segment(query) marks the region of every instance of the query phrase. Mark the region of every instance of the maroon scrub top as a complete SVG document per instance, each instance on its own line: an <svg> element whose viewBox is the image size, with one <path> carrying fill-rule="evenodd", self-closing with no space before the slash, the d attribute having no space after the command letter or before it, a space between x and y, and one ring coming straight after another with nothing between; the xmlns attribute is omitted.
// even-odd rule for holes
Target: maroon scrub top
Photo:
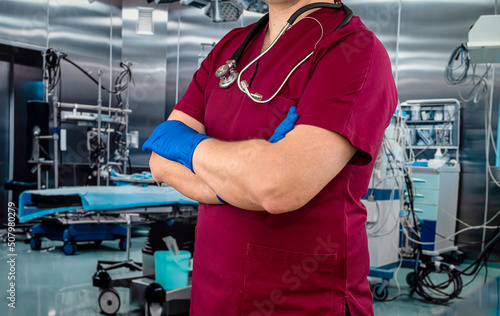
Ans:
<svg viewBox="0 0 500 316"><path fill-rule="evenodd" d="M196 231L191 304L191 316L230 316L235 315L268 316L344 315L346 301L352 315L373 315L372 298L368 281L369 259L366 229L366 210L361 201L367 190L372 171L384 134L397 104L397 95L387 52L374 35L355 16L343 29L333 32L345 15L341 10L321 9L308 15L321 23L324 34L321 40L321 28L315 20L308 18L297 22L260 61L243 74L243 79L250 83L250 91L262 94L265 99L273 94L293 67L316 47L314 55L298 68L275 99L265 104L255 103L239 90L236 84L227 89L219 88L219 79L214 76L216 69L227 61L243 41L252 26L236 29L227 34L214 48L196 73L187 91L175 108L203 123L209 136L226 141L237 141L259 138L268 140L291 106L297 106L298 124L312 125L342 134L359 150L344 169L316 196L302 208L289 213L277 215L240 209L231 205L214 205L200 204ZM239 71L259 54L265 34L264 30L250 43L237 66ZM287 159L302 159L297 155Z"/></svg>

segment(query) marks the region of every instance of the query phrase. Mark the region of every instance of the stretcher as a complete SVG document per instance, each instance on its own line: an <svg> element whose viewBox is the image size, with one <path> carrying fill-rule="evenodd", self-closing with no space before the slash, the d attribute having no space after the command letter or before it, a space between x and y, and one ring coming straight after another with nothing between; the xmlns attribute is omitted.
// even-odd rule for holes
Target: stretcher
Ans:
<svg viewBox="0 0 500 316"><path fill-rule="evenodd" d="M76 252L78 242L93 242L98 244L105 240L112 240L119 239L118 247L122 250L127 250L129 243L127 241L126 214L132 215L128 218L139 222L147 218L160 215L165 219L177 217L178 208L172 206L181 206L180 211L186 211L183 216L190 216L192 212L197 210L197 202L186 197L171 187L125 185L127 186L95 186L75 187L41 190L31 190L23 192L20 196L18 217L21 223L37 219L42 221L32 227L30 245L33 250L41 249L41 237L63 242L63 252L69 256Z"/></svg>
<svg viewBox="0 0 500 316"><path fill-rule="evenodd" d="M35 220L43 222L33 227L34 234L32 240L38 240L42 237L63 239L69 255L77 250L65 244L75 245L75 242L92 239L96 242L109 238L120 238L120 247L127 251L126 261L114 261L98 260L96 272L92 277L92 284L99 289L98 303L102 313L112 315L119 311L121 303L120 297L115 288L120 287L130 288L130 303L144 309L146 315L173 315L187 312L189 308L191 285L173 290L164 290L155 280L155 272L154 251L167 249L161 240L170 232L166 227L174 227L173 220L182 221L180 229L193 237L185 244L194 243L194 227L196 223L198 203L186 197L170 187L124 185L113 187L77 187L54 189L25 191L20 195L19 214L20 223ZM133 221L151 224L148 239L142 251L142 263L130 260L130 229ZM34 245L40 248L40 243Z"/></svg>

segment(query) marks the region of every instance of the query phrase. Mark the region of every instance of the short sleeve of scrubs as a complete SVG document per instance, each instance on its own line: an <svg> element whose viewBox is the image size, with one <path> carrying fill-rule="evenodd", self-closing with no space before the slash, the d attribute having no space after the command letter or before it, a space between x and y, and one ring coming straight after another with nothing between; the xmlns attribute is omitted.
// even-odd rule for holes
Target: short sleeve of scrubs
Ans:
<svg viewBox="0 0 500 316"><path fill-rule="evenodd" d="M204 122L204 110L203 103L201 102L204 98L204 93L207 84L209 80L209 70L210 61L212 54L209 54L202 63L199 69L195 73L191 82L186 92L181 99L174 108L175 110L179 110L187 114L203 124Z"/></svg>
<svg viewBox="0 0 500 316"><path fill-rule="evenodd" d="M220 45L216 45L201 64L200 68L196 71L188 88L181 99L174 108L175 110L179 110L194 118L203 124L204 122L205 109L204 105L205 95L209 81L214 78L215 70L212 66L213 64L214 54L228 60L233 51L236 49L229 44L221 48ZM233 38L243 31L240 29L233 29L224 36L220 41L220 43L230 43ZM232 45L236 45L238 41L234 41Z"/></svg>
<svg viewBox="0 0 500 316"><path fill-rule="evenodd" d="M320 56L316 56L317 60L308 83L298 103L299 124L303 124L316 126L339 133L348 139L359 150L349 163L356 165L365 165L376 159L385 128L389 125L391 115L397 100L397 95L391 71L390 62L385 49L371 32L362 32L347 37L332 45L329 49Z"/></svg>

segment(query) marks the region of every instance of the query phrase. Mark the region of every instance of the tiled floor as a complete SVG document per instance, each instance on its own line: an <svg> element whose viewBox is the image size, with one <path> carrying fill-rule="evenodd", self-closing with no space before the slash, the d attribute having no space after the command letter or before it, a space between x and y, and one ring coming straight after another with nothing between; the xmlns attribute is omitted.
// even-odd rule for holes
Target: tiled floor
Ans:
<svg viewBox="0 0 500 316"><path fill-rule="evenodd" d="M6 243L0 243L0 294L0 316L59 316L63 315L78 316L100 315L98 304L98 289L92 286L92 277L96 270L97 260L126 260L126 253L118 250L118 241L106 241L99 247L91 245L79 245L79 250L74 256L65 256L61 249L63 243L56 241L50 241L43 239L42 251L32 251L29 245L20 240L16 242L15 253L15 280L8 280L10 265L8 261L11 257ZM404 295L392 301L374 302L375 315L403 315L407 316L418 315L472 315L476 316L485 315L495 315L498 310L486 312L481 310L478 306L488 301L490 305L497 303L499 297L496 282L492 284L489 289L485 288L479 291L485 279L479 276L474 283L463 290L463 297L471 296L471 293L478 293L477 298L466 300L457 300L450 306L438 306L421 302ZM118 315L138 315L142 312L129 306L129 289L117 288L121 298L121 307ZM141 249L144 244L145 237L134 237L132 243L131 256L133 260L141 261ZM401 293L408 294L408 287L405 280L408 269L402 269L397 276L401 286ZM7 297L12 291L8 292L11 281L15 281L15 309L9 307ZM489 268L488 275L489 281L500 275L500 268ZM398 292L394 280L391 280L389 298L396 296ZM381 280L371 279L375 284ZM483 270L480 275L485 275Z"/></svg>

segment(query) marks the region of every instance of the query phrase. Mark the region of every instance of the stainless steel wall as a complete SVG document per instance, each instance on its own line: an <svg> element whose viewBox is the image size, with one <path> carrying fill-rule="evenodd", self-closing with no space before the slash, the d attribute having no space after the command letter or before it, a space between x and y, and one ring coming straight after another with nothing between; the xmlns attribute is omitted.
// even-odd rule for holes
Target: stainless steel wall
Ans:
<svg viewBox="0 0 500 316"><path fill-rule="evenodd" d="M47 47L67 54L69 58L95 78L98 79L98 72L102 71L102 84L107 87L113 87L115 78L120 72L121 51L122 43L121 38L122 22L121 1L115 0L104 0L92 2L85 0L49 0L48 16L49 20L48 28ZM63 102L76 102L82 104L97 105L99 87L71 64L61 60L62 77L59 98ZM72 124L64 124L60 127L66 129L69 141L67 151L63 153L62 158L61 179L62 183L73 183L75 166L88 166L88 152L86 148L86 128ZM115 100L106 92L102 91L102 106L115 105Z"/></svg>
<svg viewBox="0 0 500 316"><path fill-rule="evenodd" d="M122 32L122 59L134 62L132 68L134 80L134 84L130 91L130 106L133 112L130 118L130 129L139 131L141 145L151 132L151 127L157 125L164 120L165 114L166 76L167 38L167 25L169 18L167 5L157 6L153 4L148 5L146 1L126 0L123 2L122 15L123 19ZM151 13L151 32L140 31L138 23L139 11ZM148 156L139 149L132 149L131 154L131 160L134 165L147 166Z"/></svg>
<svg viewBox="0 0 500 316"><path fill-rule="evenodd" d="M48 0L25 0L21 1L15 0L2 0L0 3L0 43L26 48L43 49L46 45L48 21Z"/></svg>

